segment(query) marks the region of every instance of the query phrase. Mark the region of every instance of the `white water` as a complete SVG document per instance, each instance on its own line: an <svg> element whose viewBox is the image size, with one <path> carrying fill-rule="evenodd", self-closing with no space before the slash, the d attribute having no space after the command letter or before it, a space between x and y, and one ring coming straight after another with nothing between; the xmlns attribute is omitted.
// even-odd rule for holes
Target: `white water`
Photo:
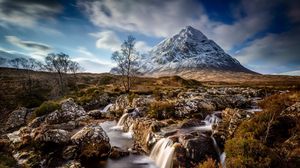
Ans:
<svg viewBox="0 0 300 168"><path fill-rule="evenodd" d="M122 134L123 136L128 138L131 139L134 133L133 130L133 126L135 125L131 124L131 126L129 128L128 132Z"/></svg>
<svg viewBox="0 0 300 168"><path fill-rule="evenodd" d="M207 115L204 121L207 123L212 125L213 124L217 124L222 120L220 118L216 116L216 113L221 113L218 111L214 112L213 114Z"/></svg>
<svg viewBox="0 0 300 168"><path fill-rule="evenodd" d="M206 125L203 125L195 127L194 128L193 130L204 131L212 131L212 127L215 123L217 125L221 120L220 118L216 116L217 113L221 113L218 111L215 112L209 115L208 114L204 120L205 124Z"/></svg>
<svg viewBox="0 0 300 168"><path fill-rule="evenodd" d="M226 154L224 151L220 156L220 161L223 168L226 168L225 160L226 158Z"/></svg>
<svg viewBox="0 0 300 168"><path fill-rule="evenodd" d="M108 159L107 162L106 161L104 165L100 165L97 167L110 168L132 168L130 167L139 168L157 168L152 160L148 156L137 154L131 154L128 156L126 156L117 160ZM133 140L129 138L123 136L123 134L121 130L110 129L118 124L114 121L106 121L100 124L103 129L107 134L110 140L111 145L119 147L123 149L131 149L133 145Z"/></svg>
<svg viewBox="0 0 300 168"><path fill-rule="evenodd" d="M174 149L173 144L172 140L171 140L167 138L162 138L156 143L151 152L150 157L152 159L153 159L157 166L161 168L172 168L173 164L173 156L175 148Z"/></svg>
<svg viewBox="0 0 300 168"><path fill-rule="evenodd" d="M123 130L124 124L126 120L128 117L128 113L124 113L119 120L116 126L112 127L111 128L111 129L118 130Z"/></svg>
<svg viewBox="0 0 300 168"><path fill-rule="evenodd" d="M106 113L107 112L109 108L113 106L113 104L109 104L101 110L102 113Z"/></svg>

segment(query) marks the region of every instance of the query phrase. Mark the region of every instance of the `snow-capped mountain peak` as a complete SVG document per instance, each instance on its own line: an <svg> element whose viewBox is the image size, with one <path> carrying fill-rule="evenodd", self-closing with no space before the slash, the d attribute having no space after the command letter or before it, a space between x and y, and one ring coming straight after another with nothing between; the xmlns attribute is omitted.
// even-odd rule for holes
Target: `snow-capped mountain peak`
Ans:
<svg viewBox="0 0 300 168"><path fill-rule="evenodd" d="M200 31L188 25L177 34L176 34L171 37L164 40L150 50L149 54L140 60L141 67L140 72L146 74L160 73L165 71L174 72L174 73L188 69L204 69L225 70L254 73L244 67L235 59L230 56L224 52L224 50L213 41L209 39Z"/></svg>

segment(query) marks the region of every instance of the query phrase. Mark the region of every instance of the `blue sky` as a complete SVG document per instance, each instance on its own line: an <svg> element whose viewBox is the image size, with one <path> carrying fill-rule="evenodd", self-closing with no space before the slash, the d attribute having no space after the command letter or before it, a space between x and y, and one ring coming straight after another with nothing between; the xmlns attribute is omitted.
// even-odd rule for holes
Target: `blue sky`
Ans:
<svg viewBox="0 0 300 168"><path fill-rule="evenodd" d="M49 52L63 52L70 55L72 59L79 62L88 72L102 72L109 71L113 64L110 59L111 53L118 49L123 40L129 35L135 36L137 40L136 48L141 52L146 52L162 40L173 35L189 24L200 30L209 38L213 40L232 56L239 60L242 64L252 70L262 73L279 73L289 71L300 70L300 32L300 3L295 0L203 0L150 0L146 1L138 0L125 0L121 1L115 0L42 0L0 0L0 51L2 55L15 56L21 55L42 60Z"/></svg>

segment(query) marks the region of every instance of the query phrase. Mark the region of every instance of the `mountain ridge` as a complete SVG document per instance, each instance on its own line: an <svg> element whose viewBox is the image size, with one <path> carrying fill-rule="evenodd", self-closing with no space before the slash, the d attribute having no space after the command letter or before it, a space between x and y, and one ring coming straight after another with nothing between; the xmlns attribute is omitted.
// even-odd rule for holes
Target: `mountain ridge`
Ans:
<svg viewBox="0 0 300 168"><path fill-rule="evenodd" d="M171 37L164 40L152 48L147 56L140 59L139 61L141 65L140 72L145 75L158 74L166 72L173 74L187 70L195 69L204 70L212 70L227 71L249 73L253 74L257 74L257 73L246 68L239 63L239 61L229 55L218 45L214 41L209 39L200 31L190 26L186 26L186 27L176 34Z"/></svg>

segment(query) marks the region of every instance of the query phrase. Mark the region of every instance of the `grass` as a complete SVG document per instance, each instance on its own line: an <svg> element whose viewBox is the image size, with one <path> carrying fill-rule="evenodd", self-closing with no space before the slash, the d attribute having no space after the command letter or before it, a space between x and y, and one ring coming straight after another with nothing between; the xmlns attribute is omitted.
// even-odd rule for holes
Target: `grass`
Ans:
<svg viewBox="0 0 300 168"><path fill-rule="evenodd" d="M50 113L60 108L60 104L54 101L46 101L42 103L39 107L34 110L34 113L35 117L39 117Z"/></svg>
<svg viewBox="0 0 300 168"><path fill-rule="evenodd" d="M242 122L235 133L234 137L226 141L225 147L226 157L226 166L234 168L239 167L252 168L283 167L286 165L296 165L300 163L299 152L296 151L300 149L300 144L293 144L293 150L286 150L285 145L291 145L285 140L295 137L300 137L300 130L299 126L300 120L299 116L294 126L289 120L282 120L281 112L288 107L294 104L295 102L300 101L300 92L289 92L291 93L277 94L269 97L260 103L260 105L264 110L256 115L255 115L253 119ZM298 160L292 160L296 153ZM288 124L285 123L288 121Z"/></svg>

